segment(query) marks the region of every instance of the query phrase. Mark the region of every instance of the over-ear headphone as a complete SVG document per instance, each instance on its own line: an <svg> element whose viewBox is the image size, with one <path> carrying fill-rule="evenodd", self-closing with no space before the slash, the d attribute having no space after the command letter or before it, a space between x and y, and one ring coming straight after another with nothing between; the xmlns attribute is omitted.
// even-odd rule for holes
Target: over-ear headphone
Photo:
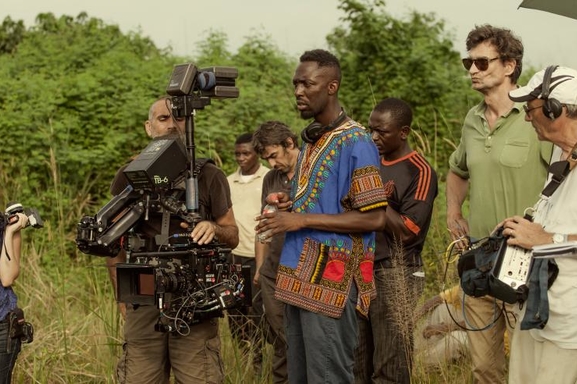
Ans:
<svg viewBox="0 0 577 384"><path fill-rule="evenodd" d="M542 108L543 114L549 118L549 119L554 120L562 114L563 106L559 101L553 98L549 98L549 95L552 90L550 87L552 79L552 74L558 67L557 65L553 65L546 68L544 75L542 88L541 97L544 101Z"/></svg>
<svg viewBox="0 0 577 384"><path fill-rule="evenodd" d="M304 142L308 143L313 144L324 134L334 129L342 124L348 117L344 110L341 110L341 112L337 118L327 126L323 126L320 122L314 121L301 131L301 138Z"/></svg>

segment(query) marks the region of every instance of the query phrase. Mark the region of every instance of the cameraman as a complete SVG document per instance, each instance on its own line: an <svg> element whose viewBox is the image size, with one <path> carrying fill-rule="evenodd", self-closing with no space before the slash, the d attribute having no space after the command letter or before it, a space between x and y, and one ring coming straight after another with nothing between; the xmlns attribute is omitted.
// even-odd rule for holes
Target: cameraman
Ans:
<svg viewBox="0 0 577 384"><path fill-rule="evenodd" d="M221 383L224 379L223 365L220 352L219 322L217 317L193 326L189 335L183 336L177 334L154 331L160 312L155 306L134 306L128 303L124 311L125 318L124 353L118 365L117 374L120 383L160 383L169 382L171 368L178 383ZM238 229L235 222L227 179L223 172L213 164L207 163L201 170L198 177L200 211L207 215L192 229L191 236L198 245L209 244L215 237L230 248L236 247L238 243ZM154 138L175 133L184 138L184 119L173 118L170 109L171 98L165 97L153 103L149 112L149 117L145 124L145 129L149 137ZM162 215L151 213L148 221L141 220L137 226L146 237L152 238L160 232ZM126 254L122 251L117 257L107 259L111 279L116 288L116 274L115 263L126 262ZM116 195L128 185L121 168L111 186L111 194ZM183 231L172 217L170 225L169 234Z"/></svg>
<svg viewBox="0 0 577 384"><path fill-rule="evenodd" d="M17 213L5 223L3 219L0 225L0 244L1 248L0 261L0 279L1 283L0 290L0 322L0 383L10 383L13 369L17 356L21 349L21 343L20 338L10 339L9 332L8 314L16 308L17 304L17 298L11 286L18 276L20 271L21 241L21 235L20 230L28 224L28 217L22 213Z"/></svg>

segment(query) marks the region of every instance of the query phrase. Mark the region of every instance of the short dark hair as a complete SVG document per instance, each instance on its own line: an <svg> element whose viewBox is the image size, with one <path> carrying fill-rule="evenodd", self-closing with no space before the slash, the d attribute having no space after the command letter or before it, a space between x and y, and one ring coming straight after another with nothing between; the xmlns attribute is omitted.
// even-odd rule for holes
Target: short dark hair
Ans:
<svg viewBox="0 0 577 384"><path fill-rule="evenodd" d="M240 135L236 138L235 145L250 143L252 143L253 137L253 133L244 133Z"/></svg>
<svg viewBox="0 0 577 384"><path fill-rule="evenodd" d="M287 139L291 138L295 146L298 147L298 136L285 124L279 121L272 121L267 121L261 124L254 133L252 143L255 150L260 156L263 153L264 147L272 145L279 145L286 148L288 146Z"/></svg>
<svg viewBox="0 0 577 384"><path fill-rule="evenodd" d="M474 28L469 33L466 40L466 47L468 51L484 42L488 42L495 47L502 61L513 58L516 62L516 67L510 77L513 84L516 84L521 74L524 49L523 45L519 37L514 34L510 29L495 27L489 24L483 24Z"/></svg>
<svg viewBox="0 0 577 384"><path fill-rule="evenodd" d="M340 63L337 57L331 53L325 50L319 49L312 50L306 51L300 56L300 62L316 62L319 67L327 67L335 69L336 78L340 84L341 80L341 72Z"/></svg>
<svg viewBox="0 0 577 384"><path fill-rule="evenodd" d="M396 98L385 98L378 103L373 109L373 111L381 113L389 112L393 120L399 128L406 126L410 127L412 123L413 114L410 105L404 101L400 99Z"/></svg>

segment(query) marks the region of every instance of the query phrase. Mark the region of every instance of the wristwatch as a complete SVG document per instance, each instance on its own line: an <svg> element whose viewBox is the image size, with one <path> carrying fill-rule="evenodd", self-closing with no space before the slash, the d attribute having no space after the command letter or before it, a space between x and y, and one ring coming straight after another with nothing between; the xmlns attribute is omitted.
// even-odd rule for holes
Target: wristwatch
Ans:
<svg viewBox="0 0 577 384"><path fill-rule="evenodd" d="M552 237L552 240L554 244L564 243L568 241L567 240L568 235L559 233L554 233Z"/></svg>

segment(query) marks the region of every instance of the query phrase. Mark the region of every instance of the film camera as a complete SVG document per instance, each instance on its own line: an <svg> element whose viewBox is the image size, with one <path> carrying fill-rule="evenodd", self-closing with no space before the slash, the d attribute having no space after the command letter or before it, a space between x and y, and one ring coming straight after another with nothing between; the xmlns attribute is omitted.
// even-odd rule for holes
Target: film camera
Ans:
<svg viewBox="0 0 577 384"><path fill-rule="evenodd" d="M26 215L28 219L28 225L34 228L43 228L43 221L40 215L36 209L32 208L24 208L21 203L15 202L9 202L6 209L4 218L5 222L9 225L17 213L22 213Z"/></svg>
<svg viewBox="0 0 577 384"><path fill-rule="evenodd" d="M250 305L250 269L228 262L231 249L216 240L209 244L199 245L192 240L189 233L200 220L207 219L198 202L198 176L207 159L196 160L194 150L194 111L210 104L211 97L220 98L238 97L238 90L234 85L238 73L236 69L227 67L198 68L192 64L175 65L167 91L170 96L172 115L186 118L186 148L180 137L168 136L156 138L122 171L127 183L126 188L112 199L93 216L83 216L78 225L76 243L81 252L99 256L115 256L122 251L126 252L127 263L116 264L118 301L138 305L155 305L160 311L159 321L155 327L156 331L188 334L191 326L208 318L221 317L225 310ZM174 232L181 222L187 223L189 231Z"/></svg>

